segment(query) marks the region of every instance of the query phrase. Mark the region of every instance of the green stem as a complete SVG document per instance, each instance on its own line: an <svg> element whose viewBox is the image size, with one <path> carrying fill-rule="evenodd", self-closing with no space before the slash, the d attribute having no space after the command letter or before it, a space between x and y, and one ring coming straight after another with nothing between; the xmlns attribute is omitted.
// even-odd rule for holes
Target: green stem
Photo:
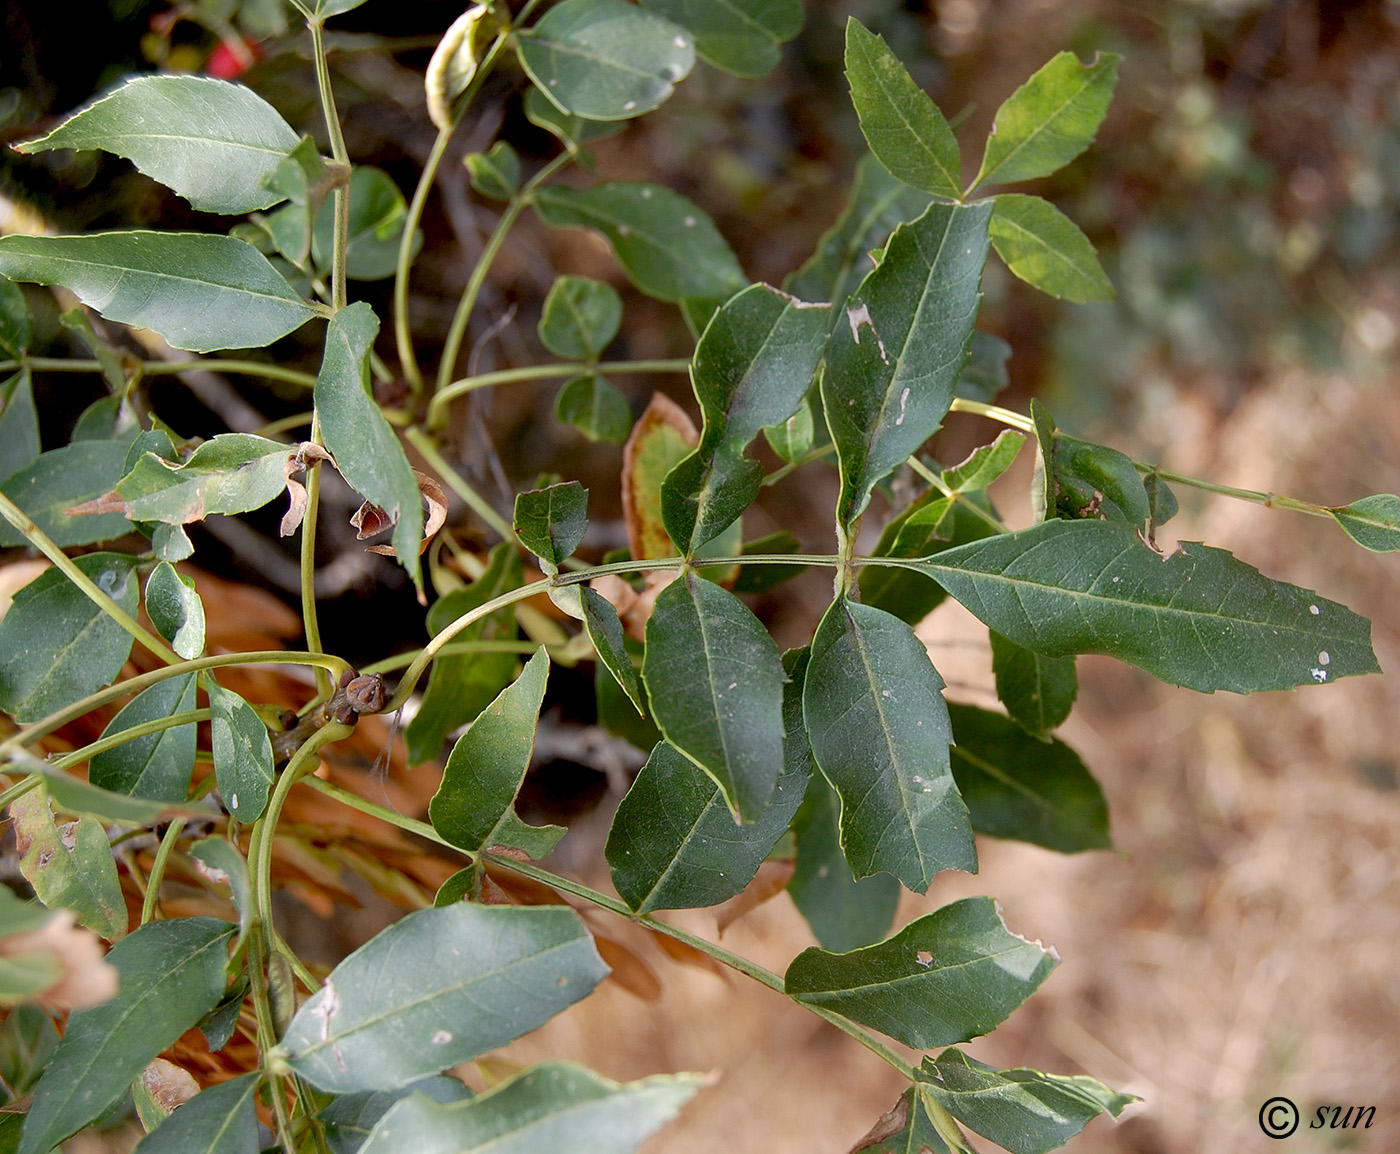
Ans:
<svg viewBox="0 0 1400 1154"><path fill-rule="evenodd" d="M196 709L156 719L115 732L48 763L48 768L54 771L64 771L106 751L141 737L183 725L209 721L211 714L209 709Z"/></svg>
<svg viewBox="0 0 1400 1154"><path fill-rule="evenodd" d="M545 165L511 198L486 243L471 273L448 331L438 371L436 389L441 392L451 381L471 314L475 307L477 298L498 252L515 221L531 201L535 190L558 171L576 158L572 152L564 152Z"/></svg>
<svg viewBox="0 0 1400 1154"><path fill-rule="evenodd" d="M297 384L309 388L314 387L315 375L258 361L209 358L184 361L144 361L140 363L140 372L146 377L172 375L188 371L206 371L255 376ZM0 373L16 370L26 365L33 371L56 372L101 372L102 366L98 360L32 357L22 361L0 360Z"/></svg>
<svg viewBox="0 0 1400 1154"><path fill-rule="evenodd" d="M1034 434L1034 424L1031 418L1002 407L963 398L955 398L950 405L951 411L972 413L992 419L1030 434Z"/></svg>
<svg viewBox="0 0 1400 1154"><path fill-rule="evenodd" d="M517 539L511 524L447 462L430 436L421 428L409 428L405 433L406 438L459 497L493 530L504 540L513 542Z"/></svg>
<svg viewBox="0 0 1400 1154"><path fill-rule="evenodd" d="M443 421L443 410L452 401L477 389L508 384L572 376L588 373L683 373L689 370L692 361L686 359L661 359L646 361L621 361L594 363L570 362L530 366L495 371L459 379L444 386L433 396L428 408L424 423L431 428L439 427Z"/></svg>
<svg viewBox="0 0 1400 1154"><path fill-rule="evenodd" d="M301 528L301 544L299 573L300 595L304 628L308 650L319 652L322 648L317 611L317 602L314 582L316 561L315 556L321 475L320 462L313 462L306 470L305 486L307 500ZM315 675L318 693L324 697L331 692L332 682L325 669L317 667ZM314 412L309 438L318 445L322 443L319 416Z"/></svg>
<svg viewBox="0 0 1400 1154"><path fill-rule="evenodd" d="M484 641L460 642L446 646L437 653L439 657L485 654L508 653L524 655L532 654L541 647L535 641ZM359 672L364 675L389 672L409 666L417 657L421 649L386 658L361 667Z"/></svg>
<svg viewBox="0 0 1400 1154"><path fill-rule="evenodd" d="M249 933L247 969L250 976L251 998L257 1024L257 1040L259 1053L265 1055L276 1046L278 1039L269 998L266 973L267 958L263 936L266 928L255 920ZM285 1153L295 1150L283 1082L288 1075L269 1073L267 1087L276 1122L277 1137Z"/></svg>
<svg viewBox="0 0 1400 1154"><path fill-rule="evenodd" d="M906 460L912 470L933 487L955 502L961 502L964 507L999 533L1009 532L1006 525L993 515L973 502L969 501L959 492L948 487L939 475L927 467L916 457L912 456Z"/></svg>
<svg viewBox="0 0 1400 1154"><path fill-rule="evenodd" d="M797 469L807 464L817 461L834 454L836 450L835 445L831 442L810 451L797 461L790 461L765 476L761 483L765 487L775 484Z"/></svg>
<svg viewBox="0 0 1400 1154"><path fill-rule="evenodd" d="M1294 498L1222 485L1176 473L1153 465L1134 460L1133 464L1143 475L1156 475L1165 481L1190 487L1203 491L1273 508L1279 508L1331 519L1333 514L1328 507Z"/></svg>
<svg viewBox="0 0 1400 1154"><path fill-rule="evenodd" d="M348 173L350 163L335 105L323 34L324 27L321 18L317 16L307 21L312 36L314 61L319 93L333 159ZM334 211L334 235L332 269L332 307L336 312L347 305L346 257L348 252L350 203L348 182L336 187L333 193Z"/></svg>
<svg viewBox="0 0 1400 1154"><path fill-rule="evenodd" d="M171 822L160 842L150 873L147 878L147 886L143 901L140 924L144 926L154 917L160 887L168 860L176 845L187 820L180 816Z"/></svg>
<svg viewBox="0 0 1400 1154"><path fill-rule="evenodd" d="M314 416L314 411L306 411L290 415L269 423L256 430L255 435L272 438L292 430L310 426Z"/></svg>
<svg viewBox="0 0 1400 1154"><path fill-rule="evenodd" d="M0 793L0 810L3 810L14 801L22 797L43 783L43 774L36 771L23 778Z"/></svg>
<svg viewBox="0 0 1400 1154"><path fill-rule="evenodd" d="M115 622L162 661L172 665L181 663L181 659L161 639L144 628L91 580L76 564L63 553L62 549L7 497L0 493L0 514L46 556L95 604Z"/></svg>
<svg viewBox="0 0 1400 1154"><path fill-rule="evenodd" d="M97 691L29 726L0 743L0 759L6 759L16 750L27 748L56 730L96 708L140 691L165 679L207 669L248 664L281 664L322 666L336 676L349 667L343 659L326 654L295 651L253 651L245 653L227 654L201 658L149 672Z"/></svg>

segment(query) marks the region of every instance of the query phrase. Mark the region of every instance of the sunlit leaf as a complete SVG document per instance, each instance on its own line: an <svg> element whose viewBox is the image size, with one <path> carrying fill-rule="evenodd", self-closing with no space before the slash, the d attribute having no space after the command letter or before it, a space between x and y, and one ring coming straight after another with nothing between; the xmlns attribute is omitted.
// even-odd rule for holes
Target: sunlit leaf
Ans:
<svg viewBox="0 0 1400 1154"><path fill-rule="evenodd" d="M943 485L955 492L966 492L984 489L1004 474L1014 461L1026 439L1025 435L1007 428L1001 432L991 444L980 446L961 463L944 471L942 477Z"/></svg>
<svg viewBox="0 0 1400 1154"><path fill-rule="evenodd" d="M1112 300L1116 295L1112 285L1103 271L1092 244L1075 223L1044 199L1020 194L1003 194L994 198L994 209L988 228L992 245L1010 270L1019 278L1053 297L1078 302Z"/></svg>
<svg viewBox="0 0 1400 1154"><path fill-rule="evenodd" d="M1353 540L1372 552L1385 553L1400 551L1400 498L1393 494L1378 494L1362 498L1347 505L1330 509L1331 514Z"/></svg>
<svg viewBox="0 0 1400 1154"><path fill-rule="evenodd" d="M46 136L14 146L23 153L57 149L99 149L130 159L139 170L178 193L200 211L238 215L277 204L284 196L269 187L269 178L300 138L273 107L247 87L208 76L168 75L135 75L92 104L68 117Z"/></svg>
<svg viewBox="0 0 1400 1154"><path fill-rule="evenodd" d="M917 1088L912 1086L905 1090L893 1108L879 1119L874 1127L849 1154L949 1154L947 1145L930 1120L919 1097Z"/></svg>
<svg viewBox="0 0 1400 1154"><path fill-rule="evenodd" d="M675 24L620 0L564 0L517 38L517 49L522 65L539 90L562 111L591 120L622 120L642 115L664 103L695 64L695 45L689 33Z"/></svg>
<svg viewBox="0 0 1400 1154"><path fill-rule="evenodd" d="M197 917L148 922L115 945L106 958L120 973L119 993L103 1005L73 1012L52 1060L34 1091L34 1101L24 1126L18 1154L44 1154L105 1112L124 1092L145 1066L199 1020L219 999L224 990L227 947L234 928L215 918Z"/></svg>
<svg viewBox="0 0 1400 1154"><path fill-rule="evenodd" d="M248 243L229 237L189 233L129 231L70 236L0 236L0 274L16 280L63 285L105 318L156 332L174 347L197 352L265 346L299 327L318 313L290 287L263 255Z"/></svg>
<svg viewBox="0 0 1400 1154"><path fill-rule="evenodd" d="M944 684L910 626L888 613L842 597L831 605L814 635L803 702L815 761L842 798L842 846L856 878L882 871L895 875L906 887L922 893L940 870L954 868L975 872L977 859L969 817L951 776L948 748L953 736L941 692Z"/></svg>
<svg viewBox="0 0 1400 1154"><path fill-rule="evenodd" d="M1050 520L1031 528L952 549L911 566L935 579L990 627L1022 646L1052 657L1101 652L1139 666L1163 680L1206 692L1220 689L1243 693L1317 683L1380 670L1370 645L1370 623L1343 606L1301 588L1267 578L1226 551L1186 541L1164 559L1142 543L1135 529L1123 522Z"/></svg>
<svg viewBox="0 0 1400 1154"><path fill-rule="evenodd" d="M132 637L57 568L50 569L18 591L0 623L0 707L22 723L38 720L77 701L116 679L132 647ZM137 612L139 588L135 557L111 553L92 553L76 559L74 563L128 614Z"/></svg>
<svg viewBox="0 0 1400 1154"><path fill-rule="evenodd" d="M449 26L434 51L425 74L425 91L429 116L437 128L445 130L456 124L463 110L457 105L476 74L478 66L478 39L483 29L483 19L489 15L488 5L474 2Z"/></svg>
<svg viewBox="0 0 1400 1154"><path fill-rule="evenodd" d="M921 1088L965 1125L1014 1154L1044 1154L1063 1145L1096 1116L1107 1111L1115 1118L1137 1098L1117 1092L1088 1076L1067 1077L1025 1068L999 1070L979 1062L953 1047L935 1058L927 1056L918 1072Z"/></svg>
<svg viewBox="0 0 1400 1154"><path fill-rule="evenodd" d="M924 192L956 200L961 198L961 163L958 145L950 126L931 99L916 84L883 39L869 31L853 17L846 24L845 69L861 129L873 153L896 178Z"/></svg>
<svg viewBox="0 0 1400 1154"><path fill-rule="evenodd" d="M633 1154L646 1138L668 1122L705 1082L697 1074L661 1075L618 1085L578 1065L549 1061L526 1070L488 1092L466 1101L441 1106L425 1095L412 1095L394 1106L375 1127L359 1154L398 1154L409 1149L418 1154L532 1154L548 1149L591 1154Z"/></svg>
<svg viewBox="0 0 1400 1154"><path fill-rule="evenodd" d="M524 1035L589 993L608 972L582 923L571 910L561 907L484 906L460 902L445 907L415 911L374 937L336 966L320 990L300 1007L278 1048L294 1070L318 1088L334 1093L395 1089L473 1058Z"/></svg>
<svg viewBox="0 0 1400 1154"><path fill-rule="evenodd" d="M991 898L973 897L952 903L913 922L887 941L848 953L834 954L812 947L802 952L789 966L784 979L786 991L800 1002L830 1009L916 1048L946 1045L990 1033L1038 988L1058 961L1054 954L1008 930Z"/></svg>

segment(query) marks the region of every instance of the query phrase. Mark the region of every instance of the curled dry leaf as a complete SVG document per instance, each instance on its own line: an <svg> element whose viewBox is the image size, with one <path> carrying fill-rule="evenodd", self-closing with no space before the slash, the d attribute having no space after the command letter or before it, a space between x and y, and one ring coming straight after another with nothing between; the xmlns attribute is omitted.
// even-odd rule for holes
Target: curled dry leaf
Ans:
<svg viewBox="0 0 1400 1154"><path fill-rule="evenodd" d="M435 479L415 469L414 475L427 508L423 539L420 545L420 554L427 549L433 537L446 521L449 501L446 493ZM366 500L351 518L350 524L357 529L357 540L364 540L388 529L394 524L384 510ZM368 551L389 557L396 557L396 551L389 545L368 546Z"/></svg>
<svg viewBox="0 0 1400 1154"><path fill-rule="evenodd" d="M652 613L656 599L660 592L680 575L674 570L648 572L645 576L644 589L639 593L625 580L615 575L606 575L591 582L591 587L613 605L628 635L638 642L644 641L646 624Z"/></svg>
<svg viewBox="0 0 1400 1154"><path fill-rule="evenodd" d="M624 447L622 478L622 504L630 554L635 559L656 559L674 556L677 551L663 525L661 513L661 484L669 470L699 444L699 434L692 420L680 406L662 394L655 392L648 406L636 423Z"/></svg>
<svg viewBox="0 0 1400 1154"><path fill-rule="evenodd" d="M755 878L744 891L724 905L717 913L717 930L721 935L732 924L772 898L785 891L795 871L795 862L788 860L769 860L762 863Z"/></svg>
<svg viewBox="0 0 1400 1154"><path fill-rule="evenodd" d="M200 1090L199 1084L189 1072L180 1066L163 1058L157 1057L142 1072L140 1078L143 1087L155 1102L168 1114L194 1097Z"/></svg>
<svg viewBox="0 0 1400 1154"><path fill-rule="evenodd" d="M62 976L51 986L36 996L35 1001L51 1011L65 1011L98 1005L111 999L118 991L118 970L106 962L101 941L95 933L77 925L76 915L72 910L60 909L40 928L0 938L0 957L18 957L31 954L48 954L56 960Z"/></svg>
<svg viewBox="0 0 1400 1154"><path fill-rule="evenodd" d="M335 466L334 458L325 448L312 442L302 442L295 452L288 455L284 468L289 504L288 510L281 521L280 534L283 538L292 535L300 526L304 518L308 502L306 487L294 479L295 475L305 473L310 466L321 461L329 461Z"/></svg>

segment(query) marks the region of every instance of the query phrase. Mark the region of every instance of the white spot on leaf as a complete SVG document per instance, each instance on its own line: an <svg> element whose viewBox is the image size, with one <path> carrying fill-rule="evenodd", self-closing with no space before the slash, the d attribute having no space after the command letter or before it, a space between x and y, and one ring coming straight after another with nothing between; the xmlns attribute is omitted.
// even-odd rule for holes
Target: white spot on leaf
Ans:
<svg viewBox="0 0 1400 1154"><path fill-rule="evenodd" d="M436 1046L441 1046L450 1043L453 1039L452 1033L443 1029L439 1029L431 1036L431 1043Z"/></svg>
<svg viewBox="0 0 1400 1154"><path fill-rule="evenodd" d="M1327 651L1321 651L1318 655L1318 665L1325 666L1329 665L1331 660L1330 655Z"/></svg>
<svg viewBox="0 0 1400 1154"><path fill-rule="evenodd" d="M1313 615L1320 615L1320 610L1319 606L1315 604L1311 604L1309 607L1309 612Z"/></svg>

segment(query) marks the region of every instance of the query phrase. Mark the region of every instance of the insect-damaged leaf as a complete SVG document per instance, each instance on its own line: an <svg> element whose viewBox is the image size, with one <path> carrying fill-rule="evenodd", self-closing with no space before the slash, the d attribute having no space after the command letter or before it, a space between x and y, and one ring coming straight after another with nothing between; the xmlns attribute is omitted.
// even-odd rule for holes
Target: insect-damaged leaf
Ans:
<svg viewBox="0 0 1400 1154"><path fill-rule="evenodd" d="M146 75L131 77L112 92L69 117L46 136L16 145L18 151L29 153L53 149L99 149L130 159L140 171L175 191L199 211L236 215L272 206L285 198L268 184L279 163L298 145L299 137L274 108L246 86L212 78L189 75Z"/></svg>
<svg viewBox="0 0 1400 1154"><path fill-rule="evenodd" d="M1224 550L1183 541L1174 554L1164 559L1142 543L1135 528L1121 522L1050 520L1032 528L959 547L909 565L935 579L986 624L1024 647L1051 657L1100 652L1139 666L1163 680L1205 692L1224 690L1243 693L1315 683L1379 670L1370 642L1370 623L1345 607L1288 583L1271 580Z"/></svg>
<svg viewBox="0 0 1400 1154"><path fill-rule="evenodd" d="M688 569L659 594L647 626L643 678L649 694L652 716L669 742L703 768L719 785L731 807L747 822L759 818L772 795L783 754L782 690L784 675L777 646L753 613L737 597Z"/></svg>
<svg viewBox="0 0 1400 1154"><path fill-rule="evenodd" d="M20 872L33 888L36 896L48 909L72 909L80 923L107 940L115 941L127 933L128 917L110 841L100 821L89 815L57 827L50 806L47 791L40 788L12 801L9 808Z"/></svg>
<svg viewBox="0 0 1400 1154"><path fill-rule="evenodd" d="M178 573L169 563L161 562L152 571L145 588L146 610L157 630L171 645L178 655L187 660L195 658L204 650L206 623L204 607L191 578Z"/></svg>
<svg viewBox="0 0 1400 1154"><path fill-rule="evenodd" d="M619 0L564 0L517 39L517 50L523 67L542 93L563 112L597 121L629 119L653 110L669 98L675 86L694 67L695 45L689 33L674 23Z"/></svg>
<svg viewBox="0 0 1400 1154"><path fill-rule="evenodd" d="M399 562L421 590L422 582L418 548L423 537L424 515L418 483L397 436L368 392L368 360L380 323L369 305L359 302L339 311L328 325L323 363L314 388L315 404L322 423L323 438L348 484L395 522L392 544Z"/></svg>
<svg viewBox="0 0 1400 1154"><path fill-rule="evenodd" d="M24 724L74 703L112 681L119 673L132 647L132 637L57 568L51 568L20 590L0 623L0 707ZM129 615L137 611L139 585L135 572L137 558L115 553L94 553L75 559L76 566Z"/></svg>
<svg viewBox="0 0 1400 1154"><path fill-rule="evenodd" d="M935 1057L926 1057L918 1073L920 1088L960 1121L1013 1154L1045 1154L1063 1145L1096 1116L1107 1111L1115 1118L1137 1098L1116 1092L1089 1076L1060 1076L1026 1068L1000 1070L972 1059L954 1047Z"/></svg>
<svg viewBox="0 0 1400 1154"><path fill-rule="evenodd" d="M905 1090L893 1108L879 1119L872 1129L851 1152L851 1154L949 1154L949 1148L930 1120L919 1096L918 1088L912 1086Z"/></svg>
<svg viewBox="0 0 1400 1154"><path fill-rule="evenodd" d="M489 1150L496 1154L534 1154L545 1149L594 1154L633 1154L645 1139L668 1122L705 1082L698 1074L659 1075L620 1085L572 1063L548 1062L527 1069L483 1095L443 1106L424 1095L413 1095L396 1104L375 1127L358 1154L399 1154L410 1149L417 1154L458 1154Z"/></svg>
<svg viewBox="0 0 1400 1154"><path fill-rule="evenodd" d="M0 236L0 274L18 280L63 285L107 319L154 331L176 348L197 352L265 346L298 328L317 313L252 245L230 237L188 233L122 231L76 236Z"/></svg>
<svg viewBox="0 0 1400 1154"><path fill-rule="evenodd" d="M113 946L105 959L119 971L119 993L96 1008L75 1011L47 1069L34 1092L34 1102L25 1123L18 1154L44 1154L98 1117L116 1101L145 1066L213 1008L224 991L227 947L235 929L224 921L206 916L149 922Z"/></svg>
<svg viewBox="0 0 1400 1154"><path fill-rule="evenodd" d="M1046 407L1032 399L1031 408L1037 440L1036 472L1032 484L1032 507L1037 518L1095 518L1124 521L1141 530L1153 517L1154 508L1144 481L1131 459L1118 450L1077 439L1060 431Z"/></svg>
<svg viewBox="0 0 1400 1154"><path fill-rule="evenodd" d="M890 239L883 259L845 304L845 323L835 324L821 390L828 423L839 456L842 488L838 504L838 518L849 526L865 510L872 488L936 432L953 399L953 390L967 357L980 296L980 275L985 260L990 203L961 206L938 203L911 224L901 225Z"/></svg>
<svg viewBox="0 0 1400 1154"><path fill-rule="evenodd" d="M429 805L430 820L441 835L452 844L473 854L497 844L521 850L538 859L550 851L565 831L560 826L529 827L516 816L513 804L532 757L538 715L548 678L549 660L542 647L530 658L520 676L475 718L455 745L444 770L441 785Z"/></svg>
<svg viewBox="0 0 1400 1154"><path fill-rule="evenodd" d="M940 678L910 627L891 614L841 597L830 606L813 639L804 695L804 708L815 761L842 798L842 844L855 877L862 878L879 871L891 873L911 889L923 893L939 870L953 868L975 872L977 859L969 817L951 776L948 747L953 738Z"/></svg>
<svg viewBox="0 0 1400 1154"><path fill-rule="evenodd" d="M1048 976L1058 959L1052 952L1007 930L991 898L977 897L960 900L916 920L887 941L840 955L811 947L791 962L784 979L787 992L801 1002L827 1008L916 1048L946 1045L990 1033L1030 996Z"/></svg>
<svg viewBox="0 0 1400 1154"><path fill-rule="evenodd" d="M1111 848L1108 826L1108 808L1101 789L1076 752L1058 739L1036 739L1006 716L969 706L949 705L956 745L951 749L953 775L979 833L1027 842L1065 853Z"/></svg>
<svg viewBox="0 0 1400 1154"><path fill-rule="evenodd" d="M757 283L730 299L715 315L703 333L692 363L692 383L705 420L699 446L669 472L662 486L662 513L669 536L688 556L736 521L761 490L763 466L744 452L762 428L783 423L804 400L826 345L826 305L808 305L768 286Z"/></svg>
<svg viewBox="0 0 1400 1154"><path fill-rule="evenodd" d="M587 994L608 973L580 919L563 907L486 906L460 902L440 908L415 911L380 933L337 965L318 992L300 1007L279 1047L294 1070L320 1089L334 1093L394 1089L497 1048L529 1032Z"/></svg>

